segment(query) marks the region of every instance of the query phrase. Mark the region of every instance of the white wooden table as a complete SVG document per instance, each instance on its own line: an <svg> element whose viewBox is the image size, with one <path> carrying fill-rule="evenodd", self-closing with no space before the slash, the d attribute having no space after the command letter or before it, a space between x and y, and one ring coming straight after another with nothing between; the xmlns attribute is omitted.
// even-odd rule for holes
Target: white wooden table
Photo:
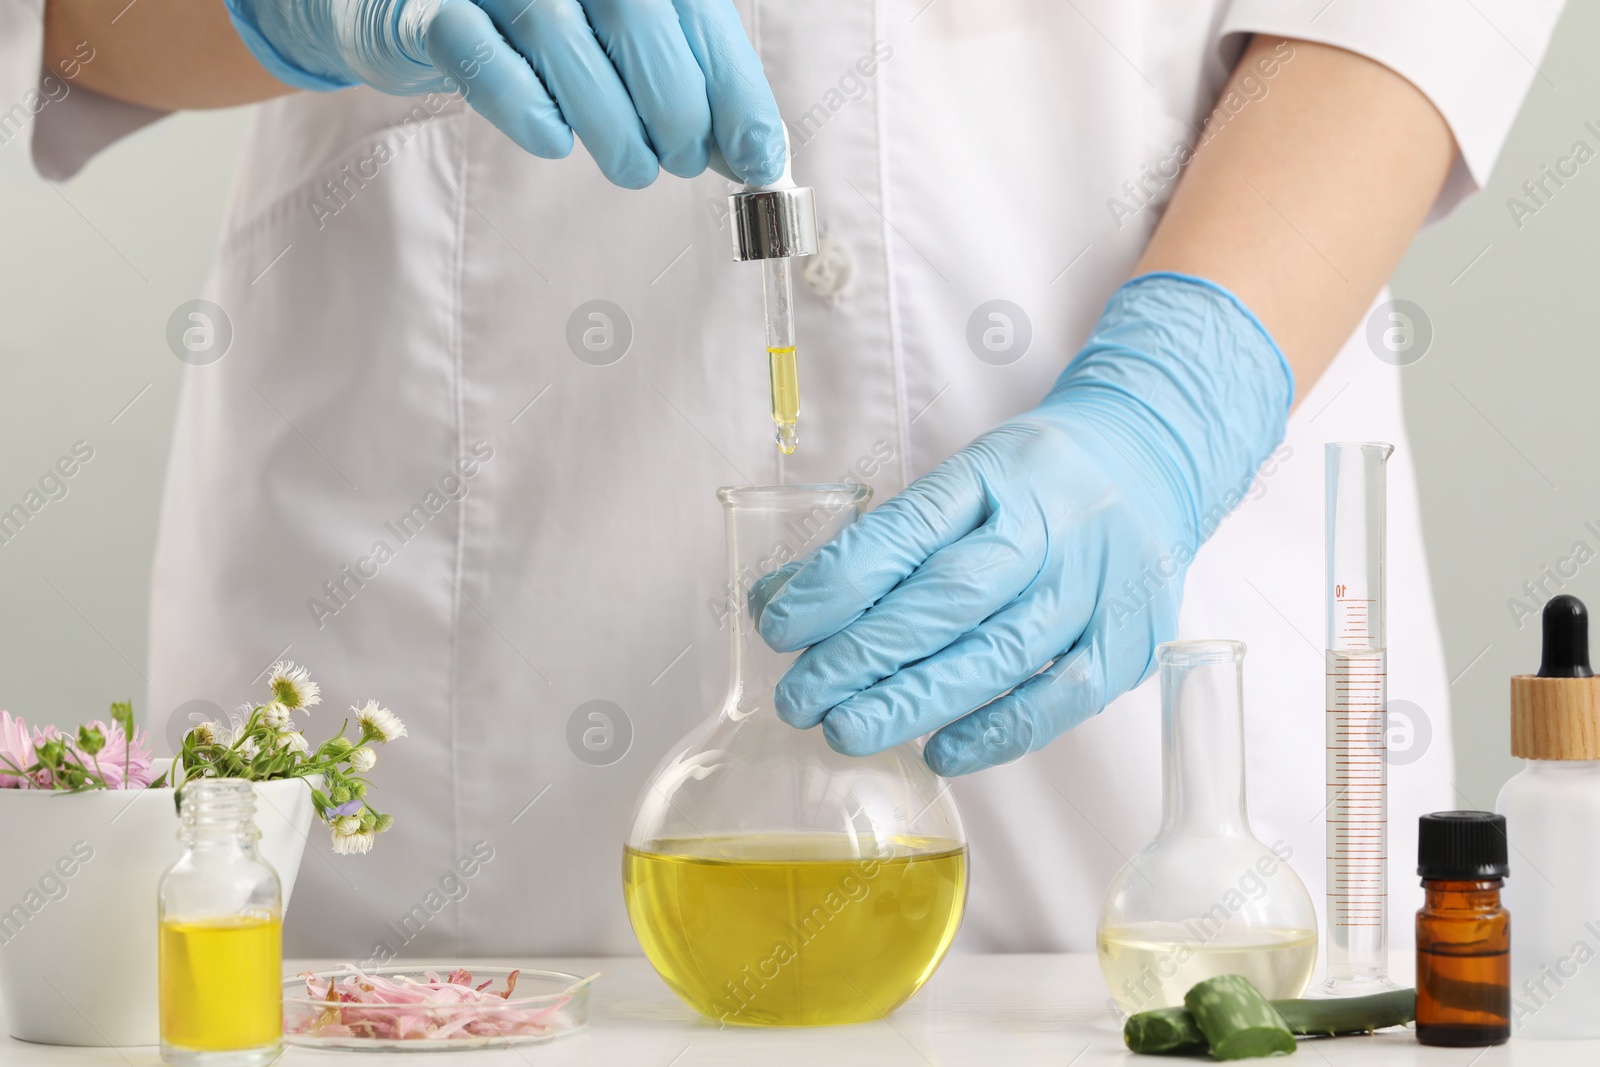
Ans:
<svg viewBox="0 0 1600 1067"><path fill-rule="evenodd" d="M683 1006L641 958L481 961L604 975L594 987L590 1028L547 1044L510 1049L423 1054L350 1054L288 1049L279 1067L363 1067L396 1061L415 1067L698 1067L703 1064L748 1067L943 1067L947 1065L1084 1067L1112 1063L1158 1067L1207 1061L1133 1056L1125 1050L1092 955L953 955L919 995L885 1021L842 1027L792 1030L720 1029ZM1494 1049L1436 1049L1419 1046L1409 1032L1301 1043L1295 1059L1302 1067L1385 1067L1418 1064L1440 1067L1600 1067L1600 1041L1562 1042L1514 1041ZM160 1062L155 1048L60 1048L0 1038L0 1067L152 1067ZM338 963L294 961L286 973Z"/></svg>

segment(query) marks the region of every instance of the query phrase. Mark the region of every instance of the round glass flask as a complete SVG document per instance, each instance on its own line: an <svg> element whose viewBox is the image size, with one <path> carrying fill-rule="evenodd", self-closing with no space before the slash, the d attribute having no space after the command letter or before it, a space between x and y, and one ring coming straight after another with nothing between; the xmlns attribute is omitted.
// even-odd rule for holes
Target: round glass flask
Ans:
<svg viewBox="0 0 1600 1067"><path fill-rule="evenodd" d="M1317 958L1317 917L1307 889L1287 862L1291 851L1285 842L1270 849L1251 832L1245 806L1242 682L1243 644L1233 640L1167 642L1157 647L1162 701L1163 813L1159 833L1113 879L1106 892L1097 929L1097 947L1103 977L1117 1003L1128 1013L1183 1004L1184 994L1197 982L1222 974L1243 974L1269 999L1298 998L1306 989Z"/></svg>
<svg viewBox="0 0 1600 1067"><path fill-rule="evenodd" d="M879 1019L909 999L936 969L959 927L968 891L965 831L949 789L928 767L915 743L867 757L847 757L830 749L820 729L797 730L777 719L772 690L796 655L774 653L757 634L748 594L755 579L820 547L859 515L871 489L846 485L732 487L719 490L727 521L730 572L726 588L733 657L729 689L717 713L669 750L640 794L624 854L624 894L631 922L646 956L672 989L697 1011L726 1024L765 1026L829 1025Z"/></svg>

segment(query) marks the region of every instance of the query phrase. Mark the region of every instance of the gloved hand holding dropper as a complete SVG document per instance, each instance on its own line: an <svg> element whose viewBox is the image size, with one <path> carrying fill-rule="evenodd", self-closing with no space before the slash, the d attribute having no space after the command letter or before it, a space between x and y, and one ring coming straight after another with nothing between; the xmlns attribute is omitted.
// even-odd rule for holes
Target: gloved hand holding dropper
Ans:
<svg viewBox="0 0 1600 1067"><path fill-rule="evenodd" d="M729 0L650 0L643 2L556 0L225 0L236 29L257 60L277 79L296 88L331 90L361 83L397 96L461 91L468 102L523 149L544 158L564 157L579 138L610 182L632 189L651 184L659 167L684 178L700 174L719 148L731 178L756 185L776 180L784 165L783 123L757 57Z"/></svg>

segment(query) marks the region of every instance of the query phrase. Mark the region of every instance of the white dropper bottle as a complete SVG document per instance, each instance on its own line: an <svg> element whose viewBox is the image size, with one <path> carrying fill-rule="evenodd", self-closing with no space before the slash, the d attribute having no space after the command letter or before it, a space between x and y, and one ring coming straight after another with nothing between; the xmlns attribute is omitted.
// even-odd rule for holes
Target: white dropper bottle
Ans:
<svg viewBox="0 0 1600 1067"><path fill-rule="evenodd" d="M1511 753L1528 761L1523 770L1504 784L1495 809L1506 817L1514 877L1509 878L1502 898L1511 916L1512 1031L1517 1037L1554 1038L1600 1037L1600 867L1600 683L1589 666L1587 609L1575 596L1558 595L1543 608L1543 648L1539 673L1511 678Z"/></svg>

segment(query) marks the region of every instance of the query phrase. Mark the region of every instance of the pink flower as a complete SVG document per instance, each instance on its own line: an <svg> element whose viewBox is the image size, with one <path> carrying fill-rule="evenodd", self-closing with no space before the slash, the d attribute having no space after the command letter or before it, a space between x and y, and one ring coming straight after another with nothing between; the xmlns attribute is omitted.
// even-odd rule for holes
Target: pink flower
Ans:
<svg viewBox="0 0 1600 1067"><path fill-rule="evenodd" d="M49 741L59 739L63 736L60 730L53 725L33 728L32 744L36 749ZM45 789L53 788L54 782L53 774L48 770L41 770L33 776L34 787Z"/></svg>
<svg viewBox="0 0 1600 1067"><path fill-rule="evenodd" d="M130 746L119 724L108 725L101 720L93 720L88 725L101 731L105 737L105 745L94 758L78 755L82 762L101 776L109 789L147 787L154 776L152 770L152 756L146 747L146 733L137 728Z"/></svg>
<svg viewBox="0 0 1600 1067"><path fill-rule="evenodd" d="M37 760L35 749L51 740L65 740L68 745L68 759L81 765L97 776L111 789L147 787L153 778L152 756L146 747L146 734L138 729L130 746L119 724L93 720L88 725L101 731L106 741L96 756L88 756L77 747L76 733L68 735L53 725L33 728L31 739L27 737L26 728L21 719L7 717L0 725L0 752L6 747L5 728L12 727L27 746L26 761L7 755L24 768ZM53 774L42 770L33 776L32 787L47 789L54 787ZM23 780L14 776L10 781L0 776L0 786L23 786Z"/></svg>
<svg viewBox="0 0 1600 1067"><path fill-rule="evenodd" d="M27 777L19 773L19 769L26 769L36 761L35 747L27 726L21 718L11 716L8 712L0 711L0 788L22 788L29 784Z"/></svg>

